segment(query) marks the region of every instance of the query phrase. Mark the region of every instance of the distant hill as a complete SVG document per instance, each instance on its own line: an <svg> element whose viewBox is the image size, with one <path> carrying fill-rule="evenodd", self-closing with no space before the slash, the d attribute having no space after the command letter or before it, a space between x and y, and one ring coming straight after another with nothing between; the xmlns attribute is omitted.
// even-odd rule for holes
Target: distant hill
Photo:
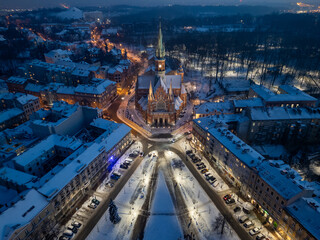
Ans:
<svg viewBox="0 0 320 240"><path fill-rule="evenodd" d="M265 6L249 6L244 5L238 6L190 6L174 5L172 6L158 7L154 7L135 9L134 13L128 10L129 14L127 16L115 17L114 20L120 23L123 22L140 22L147 21L161 17L167 19L179 18L187 16L200 17L216 16L229 15L241 15L245 14L256 15L263 15L272 13L280 11L279 9ZM114 6L113 10L119 9L119 10L124 8L124 6Z"/></svg>

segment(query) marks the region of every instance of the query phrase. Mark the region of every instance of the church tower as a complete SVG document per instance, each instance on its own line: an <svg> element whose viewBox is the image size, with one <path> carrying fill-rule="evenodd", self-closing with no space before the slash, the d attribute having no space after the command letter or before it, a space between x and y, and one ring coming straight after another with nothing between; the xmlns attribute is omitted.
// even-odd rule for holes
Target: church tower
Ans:
<svg viewBox="0 0 320 240"><path fill-rule="evenodd" d="M159 76L160 75L164 75L165 73L165 50L162 39L161 22L159 24L159 28L157 44L156 52L155 67L156 74Z"/></svg>

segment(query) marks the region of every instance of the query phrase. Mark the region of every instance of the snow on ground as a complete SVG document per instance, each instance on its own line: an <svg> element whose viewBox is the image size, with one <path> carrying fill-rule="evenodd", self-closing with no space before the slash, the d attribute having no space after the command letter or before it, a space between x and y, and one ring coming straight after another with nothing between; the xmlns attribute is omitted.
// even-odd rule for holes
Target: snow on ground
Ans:
<svg viewBox="0 0 320 240"><path fill-rule="evenodd" d="M174 176L177 181L179 185L183 195L190 214L191 221L194 223L198 230L200 239L221 239L223 240L240 239L231 227L227 230L224 231L224 235L220 235L214 230L214 225L216 218L220 215L219 211L200 185L193 176L186 166L182 162L182 167L175 167L174 163L177 161L172 161L171 164L173 171ZM169 159L175 159L182 161L175 153L166 151L165 156Z"/></svg>
<svg viewBox="0 0 320 240"><path fill-rule="evenodd" d="M157 187L154 198L150 216L146 225L144 239L149 240L153 239L158 240L165 239L163 240L172 239L177 239L183 235L177 218L175 214L175 210L170 194L166 185L164 177L162 171L160 171L158 176Z"/></svg>
<svg viewBox="0 0 320 240"><path fill-rule="evenodd" d="M121 218L120 223L113 225L109 220L109 214L107 210L87 238L89 240L112 239L117 240L130 239L133 228L138 215L138 212L145 200L144 196L145 196L148 183L150 178L157 159L157 156L146 156L139 167L134 173L130 179L123 188L118 195L114 201L118 208L118 212Z"/></svg>

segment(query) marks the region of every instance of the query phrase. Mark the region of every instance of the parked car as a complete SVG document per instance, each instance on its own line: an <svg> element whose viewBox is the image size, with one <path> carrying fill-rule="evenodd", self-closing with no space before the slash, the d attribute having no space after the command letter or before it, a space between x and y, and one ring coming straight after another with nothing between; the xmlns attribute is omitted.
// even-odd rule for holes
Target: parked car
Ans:
<svg viewBox="0 0 320 240"><path fill-rule="evenodd" d="M131 165L132 161L125 160L123 164L125 164L129 166Z"/></svg>
<svg viewBox="0 0 320 240"><path fill-rule="evenodd" d="M240 224L241 223L243 223L247 221L248 220L248 216L245 215L243 216L239 219Z"/></svg>
<svg viewBox="0 0 320 240"><path fill-rule="evenodd" d="M260 233L260 229L258 228L254 228L250 230L249 233L252 237L253 236L259 233Z"/></svg>
<svg viewBox="0 0 320 240"><path fill-rule="evenodd" d="M65 236L69 238L71 238L73 236L73 232L70 230L66 230L65 232L64 230L63 236Z"/></svg>
<svg viewBox="0 0 320 240"><path fill-rule="evenodd" d="M196 166L198 166L198 167L202 165L204 165L204 163L200 162L201 163L197 163Z"/></svg>
<svg viewBox="0 0 320 240"><path fill-rule="evenodd" d="M134 158L135 158L139 155L135 153L131 153L130 152L129 157Z"/></svg>
<svg viewBox="0 0 320 240"><path fill-rule="evenodd" d="M264 240L265 238L265 236L261 233L260 233L256 236L256 240Z"/></svg>
<svg viewBox="0 0 320 240"><path fill-rule="evenodd" d="M226 200L231 198L231 194L228 194L223 197L223 198L226 202Z"/></svg>
<svg viewBox="0 0 320 240"><path fill-rule="evenodd" d="M247 228L253 227L254 225L252 221L247 221L249 222L244 223L244 227Z"/></svg>
<svg viewBox="0 0 320 240"><path fill-rule="evenodd" d="M192 153L192 150L187 150L186 153L187 155Z"/></svg>
<svg viewBox="0 0 320 240"><path fill-rule="evenodd" d="M134 160L130 158L126 158L125 161L126 162L132 163L133 161Z"/></svg>
<svg viewBox="0 0 320 240"><path fill-rule="evenodd" d="M202 168L201 173L204 174L209 171L208 170L208 169L203 169Z"/></svg>
<svg viewBox="0 0 320 240"><path fill-rule="evenodd" d="M94 198L90 201L93 201L91 202L97 205L101 204L100 203L100 201L95 198Z"/></svg>
<svg viewBox="0 0 320 240"><path fill-rule="evenodd" d="M77 233L78 232L78 228L74 226L70 225L67 227L67 229L72 231L73 233Z"/></svg>
<svg viewBox="0 0 320 240"><path fill-rule="evenodd" d="M216 181L216 178L212 176L206 177L207 180L210 181L208 180L215 181Z"/></svg>
<svg viewBox="0 0 320 240"><path fill-rule="evenodd" d="M89 208L94 209L98 206L96 204L91 202L88 206Z"/></svg>
<svg viewBox="0 0 320 240"><path fill-rule="evenodd" d="M212 180L214 179L210 179L208 180L211 185L213 185L217 180L216 179Z"/></svg>
<svg viewBox="0 0 320 240"><path fill-rule="evenodd" d="M124 169L128 169L128 165L124 164L120 164L120 168Z"/></svg>
<svg viewBox="0 0 320 240"><path fill-rule="evenodd" d="M196 158L191 160L194 162L192 163L198 163L202 160Z"/></svg>
<svg viewBox="0 0 320 240"><path fill-rule="evenodd" d="M114 185L115 184L111 182L107 182L106 185L107 187L112 188Z"/></svg>
<svg viewBox="0 0 320 240"><path fill-rule="evenodd" d="M207 167L204 165L200 165L202 166L198 166L198 170L201 170Z"/></svg>
<svg viewBox="0 0 320 240"><path fill-rule="evenodd" d="M79 228L83 225L82 224L76 221L75 221L71 223L71 225L76 227Z"/></svg>
<svg viewBox="0 0 320 240"><path fill-rule="evenodd" d="M241 208L238 206L236 206L233 210L235 213L241 211Z"/></svg>
<svg viewBox="0 0 320 240"><path fill-rule="evenodd" d="M228 203L229 205L235 203L235 200L232 198L230 198L225 201L227 205Z"/></svg>
<svg viewBox="0 0 320 240"><path fill-rule="evenodd" d="M70 238L66 236L63 235L59 237L59 240L69 240Z"/></svg>
<svg viewBox="0 0 320 240"><path fill-rule="evenodd" d="M172 144L173 143L177 141L175 140L177 139L173 138L170 140Z"/></svg>
<svg viewBox="0 0 320 240"><path fill-rule="evenodd" d="M111 176L110 178L114 180L118 180L121 176L121 174L117 173L114 172Z"/></svg>

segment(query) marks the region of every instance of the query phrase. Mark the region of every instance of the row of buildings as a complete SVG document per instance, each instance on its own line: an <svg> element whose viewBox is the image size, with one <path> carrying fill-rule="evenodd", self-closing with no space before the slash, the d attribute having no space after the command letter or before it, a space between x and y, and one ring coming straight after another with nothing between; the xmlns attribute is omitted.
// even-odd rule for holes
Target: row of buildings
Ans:
<svg viewBox="0 0 320 240"><path fill-rule="evenodd" d="M282 163L283 166L267 159L229 130L227 124L212 116L197 119L193 121L193 133L198 145L214 166L245 196L277 231L286 239L299 239L304 240L319 239L320 235L320 226L318 220L320 218L319 205L319 197L320 195L319 186L314 189L311 185L318 185L315 183L310 183L302 181L300 176L293 170L289 166Z"/></svg>
<svg viewBox="0 0 320 240"><path fill-rule="evenodd" d="M63 84L54 83L43 85L36 84L32 83L25 78L15 77L11 77L6 80L7 85L10 92L19 92L24 93L38 97L40 101L41 105L51 105L54 101L58 101L62 100L72 104L77 102L82 105L87 106L102 108L102 109L108 106L112 100L114 100L117 96L117 87L116 83L110 80L93 78L91 81L91 84L80 84L76 87L72 86L67 86Z"/></svg>
<svg viewBox="0 0 320 240"><path fill-rule="evenodd" d="M55 102L51 110L41 110L36 112L29 121L13 129L8 129L0 133L1 148L0 153L1 157L0 180L0 209L1 213L0 226L0 239L43 239L53 235L53 228L65 215L74 210L77 203L84 199L91 189L95 188L105 177L107 173L107 167L115 162L132 143L130 128L123 124L119 124L99 118L101 112L97 109L75 105L70 105L64 102ZM19 152L14 146L20 146Z"/></svg>
<svg viewBox="0 0 320 240"><path fill-rule="evenodd" d="M318 183L305 181L297 172L281 160L274 160L269 156L256 150L258 145L262 149L268 144L274 145L278 144L289 145L306 144L313 145L319 143L320 127L320 109L316 107L317 101L316 99L291 86L280 86L277 94L261 86L252 85L247 99L216 103L206 103L195 108L196 117L193 121L193 128L194 140L213 166L237 189L241 192L244 197L252 203L255 208L266 220L284 239L311 240L320 238L320 227L318 219L320 219L320 187Z"/></svg>
<svg viewBox="0 0 320 240"><path fill-rule="evenodd" d="M58 49L45 54L47 63L39 60L34 60L26 64L25 67L20 67L18 73L22 77L29 79L38 84L44 85L50 83L61 83L68 86L76 86L80 84L90 84L93 78L108 79L116 82L120 88L130 74L132 66L130 60L126 59L119 60L119 64L112 66L105 65L104 67L97 64L88 64L83 62L79 63L72 62L69 58L69 51Z"/></svg>
<svg viewBox="0 0 320 240"><path fill-rule="evenodd" d="M203 117L212 116L220 117L220 119L228 119L229 129L236 131L239 137L249 143L253 143L258 145L265 144L274 144L283 143L288 145L299 142L315 144L319 142L320 127L319 123L320 117L320 109L315 107L317 103L317 99L303 92L292 86L285 85L278 87L278 94L274 93L262 86L255 85L250 88L249 95L247 99L225 101L226 102L210 102L199 105L195 107L194 112L195 119Z"/></svg>
<svg viewBox="0 0 320 240"><path fill-rule="evenodd" d="M32 114L40 109L40 103L39 98L29 94L21 93L12 93L4 92L0 94L0 131L4 130L4 129L13 127L18 125L28 120L31 114Z"/></svg>

